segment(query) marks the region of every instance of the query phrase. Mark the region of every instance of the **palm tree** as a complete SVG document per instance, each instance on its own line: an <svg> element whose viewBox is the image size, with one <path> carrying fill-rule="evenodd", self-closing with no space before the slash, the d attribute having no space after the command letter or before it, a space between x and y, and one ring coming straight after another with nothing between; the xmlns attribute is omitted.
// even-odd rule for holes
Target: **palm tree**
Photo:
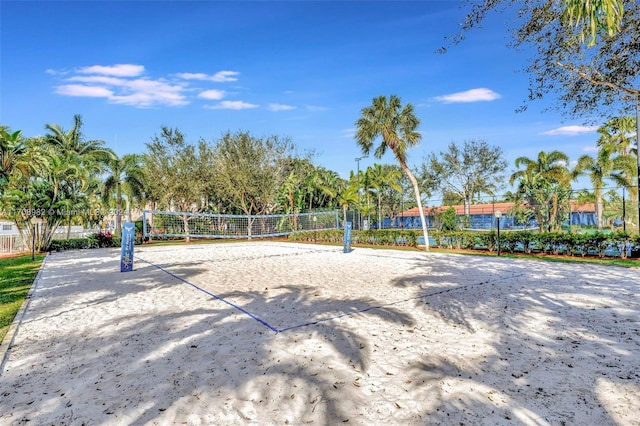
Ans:
<svg viewBox="0 0 640 426"><path fill-rule="evenodd" d="M122 197L123 191L127 193L127 210L128 220L131 221L130 205L132 197L139 197L143 189L143 181L141 163L141 156L134 154L128 154L121 157L117 157L107 162L106 169L107 175L102 187L101 195L103 200L107 206L115 192L116 204L116 235L120 235L122 218Z"/></svg>
<svg viewBox="0 0 640 426"><path fill-rule="evenodd" d="M614 152L620 155L637 155L637 148L633 148L634 142L633 134L636 130L636 118L629 116L623 117L614 117L607 121L603 126L599 127L597 131L600 135L597 145L598 147L611 146Z"/></svg>
<svg viewBox="0 0 640 426"><path fill-rule="evenodd" d="M560 229L563 210L561 203L567 197L572 176L567 166L569 159L565 153L555 150L547 153L543 151L539 153L537 159L531 159L527 157L520 157L515 160L515 166L520 169L512 174L510 178L510 185L519 180L518 193L522 194L529 201L529 205L533 210L541 229L551 231Z"/></svg>
<svg viewBox="0 0 640 426"><path fill-rule="evenodd" d="M596 212L597 226L600 231L603 227L603 189L605 185L605 180L614 176L613 172L615 159L612 156L613 152L611 146L604 146L598 151L596 159L589 155L584 155L579 158L572 174L575 180L580 176L588 176L594 189L594 194L596 201Z"/></svg>
<svg viewBox="0 0 640 426"><path fill-rule="evenodd" d="M25 174L29 174L32 167L32 162L27 158L28 148L27 144L22 138L22 131L11 132L6 126L0 126L0 189L7 184L9 177L14 170L19 170Z"/></svg>
<svg viewBox="0 0 640 426"><path fill-rule="evenodd" d="M399 182L401 177L401 172L395 168L391 167L386 167L377 163L370 169L371 181L371 186L377 196L378 229L380 229L382 222L382 198L385 191L390 190L400 192L402 189ZM369 167L366 171L369 172Z"/></svg>
<svg viewBox="0 0 640 426"><path fill-rule="evenodd" d="M421 135L416 130L420 122L414 113L413 107L410 103L402 107L401 100L397 95L391 95L388 100L385 95L374 98L371 106L362 109L361 116L357 121L356 141L365 156L369 154L377 137L382 137L382 143L375 149L374 156L379 159L384 155L388 148L392 151L401 168L412 184L421 219L426 251L429 250L428 232L422 204L418 182L407 164L407 149L420 143Z"/></svg>
<svg viewBox="0 0 640 426"><path fill-rule="evenodd" d="M83 122L80 115L74 115L74 125L71 130L65 131L59 124L48 124L44 127L50 132L46 137L47 142L59 148L63 154L74 154L79 156L87 167L86 163L93 162L98 164L115 158L113 151L104 146L104 141L98 140L85 140L82 131Z"/></svg>
<svg viewBox="0 0 640 426"><path fill-rule="evenodd" d="M82 130L83 123L80 115L74 115L74 124L70 131L65 131L59 124L48 124L44 127L48 132L45 136L45 140L49 146L55 149L64 162L76 165L86 176L81 179L70 179L67 183L68 194L66 198L72 205L79 207L81 198L97 196L98 186L87 185L89 181L88 176L101 173L106 162L114 158L115 154L108 148L104 146L104 141L96 140L85 140ZM67 237L69 237L74 214L68 214L67 221ZM85 194L86 190L90 192Z"/></svg>
<svg viewBox="0 0 640 426"><path fill-rule="evenodd" d="M615 117L611 119L598 129L600 137L596 145L601 148L608 147L621 158L614 167L616 168L620 176L624 176L626 181L618 184L625 187L638 186L638 171L640 168L640 162L638 158L638 150L635 141L634 133L638 133L637 128L638 124L636 118L629 116L624 117ZM638 205L638 190L630 192L632 205ZM637 216L638 212L635 208L631 216L631 221L638 223L632 219Z"/></svg>
<svg viewBox="0 0 640 426"><path fill-rule="evenodd" d="M356 204L358 199L357 194L357 190L356 185L348 185L338 192L337 199L338 205L342 207L343 211L343 229L346 225L347 219L347 212L350 205Z"/></svg>

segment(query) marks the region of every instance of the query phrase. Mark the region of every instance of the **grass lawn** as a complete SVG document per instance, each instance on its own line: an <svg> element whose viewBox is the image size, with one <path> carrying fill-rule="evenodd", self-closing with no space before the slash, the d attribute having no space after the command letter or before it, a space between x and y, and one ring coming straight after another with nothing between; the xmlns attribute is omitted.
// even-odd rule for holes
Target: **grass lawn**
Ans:
<svg viewBox="0 0 640 426"><path fill-rule="evenodd" d="M24 301L26 296L32 285L44 258L44 255L36 255L35 260L31 261L31 255L6 258L0 258L0 342L3 340L16 314Z"/></svg>

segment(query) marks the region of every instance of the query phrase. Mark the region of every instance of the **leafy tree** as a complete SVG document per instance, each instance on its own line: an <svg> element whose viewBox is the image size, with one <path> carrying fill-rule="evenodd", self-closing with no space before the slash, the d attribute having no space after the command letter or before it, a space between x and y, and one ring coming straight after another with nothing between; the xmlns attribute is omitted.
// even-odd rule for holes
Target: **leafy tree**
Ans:
<svg viewBox="0 0 640 426"><path fill-rule="evenodd" d="M149 191L153 199L170 210L183 212L182 218L185 235L189 235L189 222L195 216L188 214L203 212L209 202L206 196L206 183L212 178L214 154L210 146L201 139L196 146L187 143L183 134L179 130L162 126L160 134L153 137L152 141L146 144L147 150L144 155L144 177L145 191Z"/></svg>
<svg viewBox="0 0 640 426"><path fill-rule="evenodd" d="M452 41L459 42L464 39L464 34L481 23L489 13L506 5L517 6L517 17L524 17L512 29L513 38L512 47L519 48L530 46L536 53L531 58L526 70L530 74L529 101L543 98L549 94L556 94L559 101L556 106L564 112L577 117L593 116L595 111L602 112L608 110L608 115L619 115L620 110L630 114L635 107L636 123L636 135L640 135L640 89L638 85L640 73L640 3L634 0L600 0L589 2L581 0L566 0L559 2L544 0L524 0L520 2L501 0L486 0L475 4L465 19L461 32ZM584 44L585 28L591 36L588 46ZM640 199L640 183L637 187L636 199ZM640 156L638 156L636 169L640 171ZM572 31L577 23L579 35ZM596 44L596 33L601 35L600 41Z"/></svg>
<svg viewBox="0 0 640 426"><path fill-rule="evenodd" d="M446 190L443 190L442 195L442 205L445 206L464 205L466 201L464 196L460 195L460 193Z"/></svg>
<svg viewBox="0 0 640 426"><path fill-rule="evenodd" d="M214 179L218 194L232 204L236 206L245 214L250 217L254 215L272 213L277 207L278 194L289 175L287 169L293 145L289 139L272 136L261 138L254 137L249 132L241 132L233 133L227 132L215 143L215 175ZM250 218L249 233L251 228Z"/></svg>
<svg viewBox="0 0 640 426"><path fill-rule="evenodd" d="M458 146L455 142L450 143L446 152L440 152L439 159L435 154L431 153L427 160L428 165L423 162L421 167L423 179L436 183L436 187L442 191L443 197L447 193L458 194L464 201L465 215L469 216L474 195L484 193L493 194L504 179L503 173L507 166L507 162L503 159L503 153L500 147L490 145L485 141L470 140L465 142L463 147Z"/></svg>
<svg viewBox="0 0 640 426"><path fill-rule="evenodd" d="M529 100L533 101L554 92L559 97L558 108L575 116L591 115L596 110L613 106L618 114L620 105L631 111L640 100L640 89L637 85L640 72L640 5L634 0L605 0L587 3L579 0L568 0L561 2L542 0L525 0L518 2L502 0L484 0L474 4L464 21L461 32L453 38L454 44L462 41L466 32L480 25L489 13L503 9L507 6L514 6L517 19L510 27L512 38L511 46L515 48L530 47L536 52L531 58L526 70L530 75ZM586 15L602 17L597 11L605 4L624 3L624 13L618 25L614 25L612 34L604 33L597 47L589 48L581 42L581 37L575 34L569 21L571 16L581 19ZM566 6L580 2L586 7L583 11Z"/></svg>
<svg viewBox="0 0 640 426"><path fill-rule="evenodd" d="M453 231L457 229L457 217L455 208L450 207L443 211L439 213L440 225L440 231Z"/></svg>
<svg viewBox="0 0 640 426"><path fill-rule="evenodd" d="M416 178L407 164L407 150L411 147L417 145L422 137L416 130L420 121L415 115L411 103L402 107L400 96L392 95L387 99L385 95L373 99L372 105L362 109L361 116L357 121L356 141L365 156L372 150L374 141L380 136L382 140L381 144L375 149L374 156L381 159L388 148L392 151L401 168L411 182L420 214L425 243L425 250L429 250L428 232L421 199L420 189Z"/></svg>
<svg viewBox="0 0 640 426"><path fill-rule="evenodd" d="M588 46L595 46L598 33L602 32L606 34L610 37L615 35L620 30L620 26L624 12L624 0L598 0L594 1L576 0L563 0L565 8L563 15L563 22L575 27L579 30L580 41L584 43L588 35L589 37Z"/></svg>

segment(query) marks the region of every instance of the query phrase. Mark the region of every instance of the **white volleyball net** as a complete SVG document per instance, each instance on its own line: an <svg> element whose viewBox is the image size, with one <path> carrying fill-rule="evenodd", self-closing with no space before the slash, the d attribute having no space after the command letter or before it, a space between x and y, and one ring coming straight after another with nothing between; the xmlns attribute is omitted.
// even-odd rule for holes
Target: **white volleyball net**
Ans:
<svg viewBox="0 0 640 426"><path fill-rule="evenodd" d="M265 238L283 236L296 232L307 231L318 231L336 229L340 229L340 224L338 211L329 211L293 214L269 215L235 215L145 210L143 214L143 222L144 236L151 239L174 238L238 239Z"/></svg>

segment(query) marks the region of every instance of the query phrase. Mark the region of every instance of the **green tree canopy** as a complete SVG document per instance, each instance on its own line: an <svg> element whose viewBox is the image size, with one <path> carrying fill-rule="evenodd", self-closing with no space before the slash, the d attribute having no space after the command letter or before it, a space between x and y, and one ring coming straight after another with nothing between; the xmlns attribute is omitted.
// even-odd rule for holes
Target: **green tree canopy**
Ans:
<svg viewBox="0 0 640 426"><path fill-rule="evenodd" d="M447 193L458 194L464 201L466 215L470 215L470 208L474 195L484 193L493 195L500 186L505 177L503 173L508 166L500 147L489 145L486 141L480 140L465 141L462 147L458 146L455 142L450 143L446 152L440 152L439 156L431 153L421 166L421 174L423 179L442 192L443 196Z"/></svg>
<svg viewBox="0 0 640 426"><path fill-rule="evenodd" d="M289 175L289 161L294 145L289 139L272 136L258 138L247 132L241 132L233 133L227 132L215 144L215 174L213 178L217 189L217 193L231 204L237 206L247 215L267 214L276 210L279 191Z"/></svg>

